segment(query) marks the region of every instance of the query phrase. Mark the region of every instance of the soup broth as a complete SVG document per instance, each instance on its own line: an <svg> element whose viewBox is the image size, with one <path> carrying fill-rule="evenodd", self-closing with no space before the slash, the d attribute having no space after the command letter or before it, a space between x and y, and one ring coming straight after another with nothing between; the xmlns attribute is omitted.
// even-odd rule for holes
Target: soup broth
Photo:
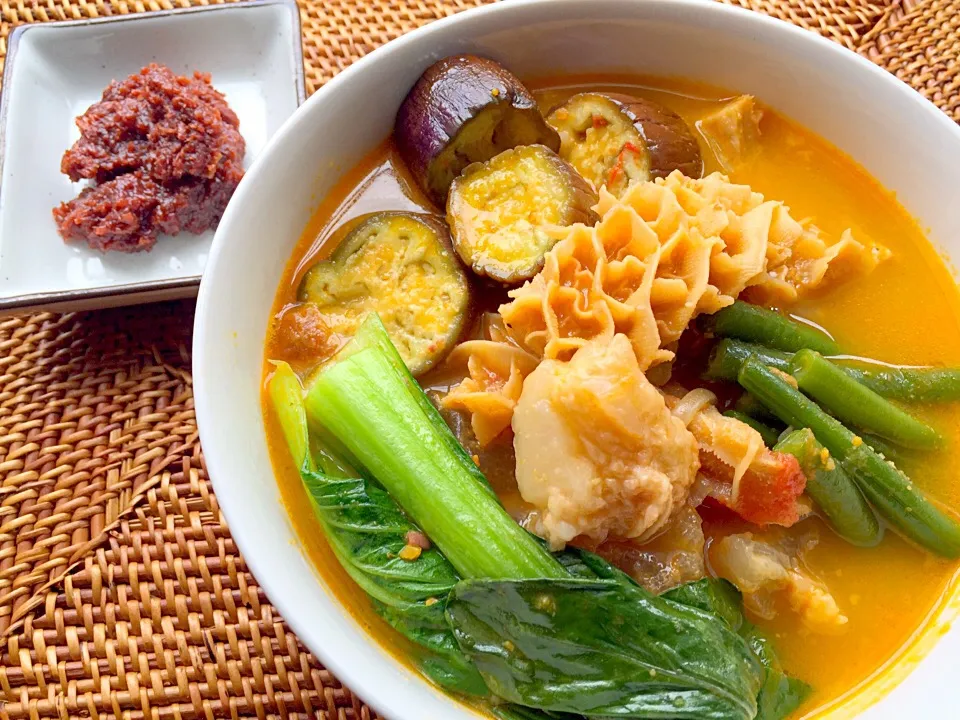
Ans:
<svg viewBox="0 0 960 720"><path fill-rule="evenodd" d="M829 144L770 109L765 109L758 153L731 173L729 179L788 205L794 218L811 217L822 230L834 236L851 227L854 235L879 241L892 251L892 258L867 275L806 298L789 310L827 328L847 352L893 363L960 366L960 295L946 265L905 210L857 164ZM787 672L811 684L813 691L794 717L813 717L860 688L905 650L938 605L957 570L957 564L916 549L891 531L877 548L855 548L838 537L815 516L782 531L789 535L816 534L820 541L805 557L806 568L827 584L849 621L837 634L812 634L792 612L779 612L774 619L750 618L769 633ZM327 242L335 228L348 219L377 210L409 210L437 212L404 171L389 140L344 176L319 208L296 249L275 300L275 315L297 302L297 288L307 267L331 250ZM403 657L410 649L373 613L367 596L348 579L329 549L269 407L265 405L268 434L282 496L305 549L329 585L377 640ZM677 113L691 125L731 95L684 82L612 77L570 77L532 85L544 112L578 92L589 90L624 92L658 101ZM916 409L918 414L943 434L947 442L941 451L909 454L902 460L904 469L929 496L952 507L960 507L960 481L956 472L960 442L960 408L952 403ZM708 546L725 535L742 530L743 523L727 512L706 515L704 526ZM511 513L521 514L524 506L509 469L490 478ZM267 358L284 359L289 355L282 336L272 331L267 340ZM481 302L492 309L505 300L505 291L490 290ZM456 380L434 372L422 384L439 387ZM716 158L703 146L705 174L720 168Z"/></svg>

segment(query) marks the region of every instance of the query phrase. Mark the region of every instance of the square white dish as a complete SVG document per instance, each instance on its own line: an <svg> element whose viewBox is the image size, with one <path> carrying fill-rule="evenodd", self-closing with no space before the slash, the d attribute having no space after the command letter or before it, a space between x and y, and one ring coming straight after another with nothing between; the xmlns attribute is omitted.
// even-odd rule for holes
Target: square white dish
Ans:
<svg viewBox="0 0 960 720"><path fill-rule="evenodd" d="M194 69L211 73L213 85L222 92L240 120L240 130L246 142L245 168L249 168L269 139L305 98L299 14L295 0L261 0L83 21L29 25L16 28L10 37L0 107L0 314L36 309L79 310L196 295L214 232L162 237L151 251L133 254L98 252L81 243L65 243L59 235L51 211L62 202L74 197L85 186L60 173L61 156L80 135L74 120L96 101L110 82L127 77L153 61L166 65L178 74L191 75Z"/></svg>

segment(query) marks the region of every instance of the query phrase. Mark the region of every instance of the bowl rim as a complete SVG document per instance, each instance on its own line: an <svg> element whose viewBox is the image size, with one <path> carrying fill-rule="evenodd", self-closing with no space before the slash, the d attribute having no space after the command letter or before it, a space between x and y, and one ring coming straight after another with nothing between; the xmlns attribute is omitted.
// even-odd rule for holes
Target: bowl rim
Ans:
<svg viewBox="0 0 960 720"><path fill-rule="evenodd" d="M591 7L600 19L604 9L616 8L622 13L634 7L639 16L647 9L669 13L711 15L715 20L753 27L759 35L786 37L804 46L808 53L832 57L833 62L857 68L856 72L872 74L879 82L898 87L903 102L920 103L928 113L933 113L944 132L952 133L960 140L960 127L933 103L902 80L857 53L808 29L745 8L704 0L511 0L472 8L422 26L379 47L349 65L307 99L269 141L245 175L226 210L213 241L204 278L214 275L224 253L228 252L226 238L241 208L253 194L262 167L270 163L277 148L309 121L312 110L359 74L369 72L399 48L416 43L429 48L429 38L459 24L469 26L491 16L523 16L534 8L549 7L557 17L567 8L582 15ZM323 641L323 632L318 630L319 623L304 617L295 603L281 593L274 595L270 589L286 571L273 562L257 543L255 534L239 528L231 533L250 570L288 624L323 665L374 709L385 716L414 720L408 705L401 705L400 715L385 703L417 699L417 690L428 689L441 693L421 677L416 688L386 690L364 668L342 661L333 647ZM225 452L227 445L217 441L209 420L217 415L202 379L211 371L205 348L208 316L215 302L211 282L204 280L200 286L194 325L193 360L195 403L201 445L212 450L205 453L208 474L228 523L233 510L244 502L219 470L221 446ZM385 654L390 654L365 630L367 644ZM323 590L349 617L350 612L335 594ZM869 704L881 702L887 690ZM857 700L844 699L845 705Z"/></svg>

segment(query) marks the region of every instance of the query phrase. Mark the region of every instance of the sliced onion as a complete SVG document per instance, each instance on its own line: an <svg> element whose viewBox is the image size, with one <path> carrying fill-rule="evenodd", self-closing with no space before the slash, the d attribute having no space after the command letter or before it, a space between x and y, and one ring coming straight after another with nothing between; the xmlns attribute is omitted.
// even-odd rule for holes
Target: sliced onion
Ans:
<svg viewBox="0 0 960 720"><path fill-rule="evenodd" d="M716 395L712 392L704 388L698 388L686 393L671 409L673 415L681 420L687 427L695 416L706 407L716 403L717 399Z"/></svg>

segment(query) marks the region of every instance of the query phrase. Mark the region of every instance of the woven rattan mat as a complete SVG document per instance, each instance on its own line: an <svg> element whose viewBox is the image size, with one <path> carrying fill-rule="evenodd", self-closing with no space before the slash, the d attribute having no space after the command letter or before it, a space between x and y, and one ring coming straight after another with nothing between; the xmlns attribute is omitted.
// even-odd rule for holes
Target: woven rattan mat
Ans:
<svg viewBox="0 0 960 720"><path fill-rule="evenodd" d="M317 663L287 628L248 571L231 538L207 480L193 412L189 353L193 303L185 302L70 315L39 314L0 323L0 717L197 718L222 717L270 717L371 718L371 711ZM901 77L960 121L960 0L782 0L734 0L737 4L785 19L853 48ZM308 91L312 92L353 60L408 30L487 0L301 0ZM207 3L161 0L0 0L0 63L11 27L21 23L93 17Z"/></svg>

